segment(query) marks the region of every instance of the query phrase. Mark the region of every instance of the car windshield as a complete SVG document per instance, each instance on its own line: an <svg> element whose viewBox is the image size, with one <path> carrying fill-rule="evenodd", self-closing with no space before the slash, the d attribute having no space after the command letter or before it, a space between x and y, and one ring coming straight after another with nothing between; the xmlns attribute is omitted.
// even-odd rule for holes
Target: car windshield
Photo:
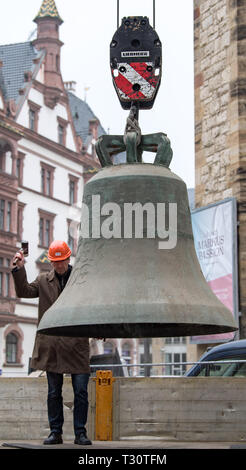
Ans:
<svg viewBox="0 0 246 470"><path fill-rule="evenodd" d="M195 374L198 376L229 376L246 377L246 360L245 355L240 356L235 356L228 358L221 358L220 360L226 360L224 361L235 360L245 360L245 362L241 363L226 363L208 364L200 365L197 373ZM219 361L217 358L216 361Z"/></svg>

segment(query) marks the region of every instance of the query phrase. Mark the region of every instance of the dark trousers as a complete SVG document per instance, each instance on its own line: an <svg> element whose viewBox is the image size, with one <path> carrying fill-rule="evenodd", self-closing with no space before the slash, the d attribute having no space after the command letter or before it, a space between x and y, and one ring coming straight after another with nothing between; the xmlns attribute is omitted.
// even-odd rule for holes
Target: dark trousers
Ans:
<svg viewBox="0 0 246 470"><path fill-rule="evenodd" d="M62 434L62 428L64 420L63 409L62 387L63 383L63 374L47 372L48 388L48 396L47 400L48 412L48 418L51 432ZM89 378L89 374L71 374L73 390L74 392L74 402L73 417L74 431L76 436L84 432L87 419L88 409L88 394L87 389Z"/></svg>

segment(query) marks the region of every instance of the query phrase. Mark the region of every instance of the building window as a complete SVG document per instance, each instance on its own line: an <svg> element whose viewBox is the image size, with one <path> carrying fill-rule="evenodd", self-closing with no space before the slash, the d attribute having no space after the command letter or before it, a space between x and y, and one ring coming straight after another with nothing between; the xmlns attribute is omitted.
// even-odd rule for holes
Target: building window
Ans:
<svg viewBox="0 0 246 470"><path fill-rule="evenodd" d="M129 343L124 343L122 347L122 357L123 357L125 362L128 364L130 363L131 359L131 351Z"/></svg>
<svg viewBox="0 0 246 470"><path fill-rule="evenodd" d="M186 353L166 353L165 356L165 362L167 363L171 363L170 365L166 365L165 368L165 375L172 375L176 376L183 375L186 371L186 365L184 364L178 364L181 362L186 362Z"/></svg>
<svg viewBox="0 0 246 470"><path fill-rule="evenodd" d="M0 270L0 296L3 296L3 274Z"/></svg>
<svg viewBox="0 0 246 470"><path fill-rule="evenodd" d="M51 226L51 221L42 217L40 218L39 231L39 244L42 246L48 247L50 245L52 236L50 236Z"/></svg>
<svg viewBox="0 0 246 470"><path fill-rule="evenodd" d="M39 113L41 106L40 106L33 102L29 100L28 99L29 111L29 129L35 132L39 131L38 130L38 121Z"/></svg>
<svg viewBox="0 0 246 470"><path fill-rule="evenodd" d="M6 145L2 145L0 142L0 169L1 171L5 171L6 152Z"/></svg>
<svg viewBox="0 0 246 470"><path fill-rule="evenodd" d="M29 111L29 128L34 131L35 131L35 110L34 112L31 108Z"/></svg>
<svg viewBox="0 0 246 470"><path fill-rule="evenodd" d="M69 175L69 203L72 205L77 203L78 199L78 178L73 175Z"/></svg>
<svg viewBox="0 0 246 470"><path fill-rule="evenodd" d="M140 363L143 364L151 364L152 362L152 342L150 338L144 338L139 341L139 347ZM140 376L150 376L152 372L152 366L148 365L146 366L142 365L141 367L140 365L139 372Z"/></svg>
<svg viewBox="0 0 246 470"><path fill-rule="evenodd" d="M59 117L57 117L58 125L58 143L64 146L66 146L66 137L68 121L65 120Z"/></svg>
<svg viewBox="0 0 246 470"><path fill-rule="evenodd" d="M124 363L126 364L130 364L131 362L131 350L130 346L128 342L127 342L122 345L122 358ZM128 373L131 377L132 374L132 367L128 368Z"/></svg>
<svg viewBox="0 0 246 470"><path fill-rule="evenodd" d="M186 344L186 337L169 337L165 338L165 343L168 344Z"/></svg>
<svg viewBox="0 0 246 470"><path fill-rule="evenodd" d="M53 240L53 224L55 215L41 210L39 210L39 246L41 247L48 248L50 244Z"/></svg>
<svg viewBox="0 0 246 470"><path fill-rule="evenodd" d="M59 144L63 145L64 139L64 128L63 126L59 124L58 127L58 140Z"/></svg>
<svg viewBox="0 0 246 470"><path fill-rule="evenodd" d="M0 229L3 230L4 230L5 226L5 200L1 199L0 202Z"/></svg>
<svg viewBox="0 0 246 470"><path fill-rule="evenodd" d="M5 289L6 297L9 297L10 295L10 273L5 273Z"/></svg>
<svg viewBox="0 0 246 470"><path fill-rule="evenodd" d="M19 367L24 365L21 364L21 359L23 352L23 348L22 348L24 336L22 331L18 325L10 325L5 331L4 335L5 341L5 361L4 366L8 366L10 367L15 365Z"/></svg>
<svg viewBox="0 0 246 470"><path fill-rule="evenodd" d="M12 203L8 201L7 204L7 218L6 223L7 221L6 227L8 232L11 231L11 219L12 207Z"/></svg>
<svg viewBox="0 0 246 470"><path fill-rule="evenodd" d="M10 140L8 141L3 138L5 137L1 138L0 139L0 171L9 173L10 175L11 171L10 169L11 167L11 158L13 162L13 153L15 148L16 150L16 143Z"/></svg>
<svg viewBox="0 0 246 470"><path fill-rule="evenodd" d="M23 236L23 216L25 204L18 202L17 219L17 236L18 240L22 240Z"/></svg>
<svg viewBox="0 0 246 470"><path fill-rule="evenodd" d="M11 291L12 289L10 272L11 266L11 260L8 258L0 257L0 297L4 297L9 298L11 297Z"/></svg>
<svg viewBox="0 0 246 470"><path fill-rule="evenodd" d="M25 154L19 152L16 160L16 164L15 175L17 177L19 185L23 185L23 178L24 160Z"/></svg>
<svg viewBox="0 0 246 470"><path fill-rule="evenodd" d="M114 348L113 344L109 342L105 342L104 345L104 354L112 354L114 349Z"/></svg>
<svg viewBox="0 0 246 470"><path fill-rule="evenodd" d="M51 197L53 197L54 175L55 168L46 164L42 162L41 163L41 190L42 194Z"/></svg>
<svg viewBox="0 0 246 470"><path fill-rule="evenodd" d="M70 204L74 204L75 202L75 183L74 181L70 181L69 184L69 202Z"/></svg>
<svg viewBox="0 0 246 470"><path fill-rule="evenodd" d="M18 340L17 336L13 333L9 333L6 338L6 363L10 364L17 363L17 354Z"/></svg>
<svg viewBox="0 0 246 470"><path fill-rule="evenodd" d="M18 179L19 181L20 177L21 171L20 172L21 160L20 158L17 158L16 163L16 176Z"/></svg>
<svg viewBox="0 0 246 470"><path fill-rule="evenodd" d="M6 231L7 232L11 232L12 230L12 203L11 201L7 201L4 199L0 199L0 230Z"/></svg>

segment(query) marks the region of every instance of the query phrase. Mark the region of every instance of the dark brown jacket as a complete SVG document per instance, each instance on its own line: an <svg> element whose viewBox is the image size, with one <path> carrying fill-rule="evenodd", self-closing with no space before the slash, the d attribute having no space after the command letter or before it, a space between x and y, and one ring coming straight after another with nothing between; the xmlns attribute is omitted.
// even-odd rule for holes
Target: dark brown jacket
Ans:
<svg viewBox="0 0 246 470"><path fill-rule="evenodd" d="M59 373L69 373L73 374L86 373L90 373L89 360L89 342L88 338L80 338L48 336L37 332L32 356L31 367L37 370L42 370ZM53 268L49 273L42 273L32 282L28 284L25 267L23 267L18 270L12 272L15 284L16 293L19 298L32 298L39 297L38 323L47 309L56 301L61 292L59 281Z"/></svg>

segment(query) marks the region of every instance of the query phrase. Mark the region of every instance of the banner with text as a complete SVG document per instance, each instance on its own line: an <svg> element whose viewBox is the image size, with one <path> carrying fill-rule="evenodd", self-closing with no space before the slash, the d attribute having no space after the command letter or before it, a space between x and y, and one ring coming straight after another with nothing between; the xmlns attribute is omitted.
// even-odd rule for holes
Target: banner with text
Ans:
<svg viewBox="0 0 246 470"><path fill-rule="evenodd" d="M206 280L215 294L225 306L229 308L237 322L238 318L238 301L237 262L237 231L236 202L235 198L230 198L215 204L198 209L193 211L191 215L195 247L197 256L204 276ZM190 338L191 343L205 343L222 342L231 340L236 336L234 332L221 334L194 336Z"/></svg>

